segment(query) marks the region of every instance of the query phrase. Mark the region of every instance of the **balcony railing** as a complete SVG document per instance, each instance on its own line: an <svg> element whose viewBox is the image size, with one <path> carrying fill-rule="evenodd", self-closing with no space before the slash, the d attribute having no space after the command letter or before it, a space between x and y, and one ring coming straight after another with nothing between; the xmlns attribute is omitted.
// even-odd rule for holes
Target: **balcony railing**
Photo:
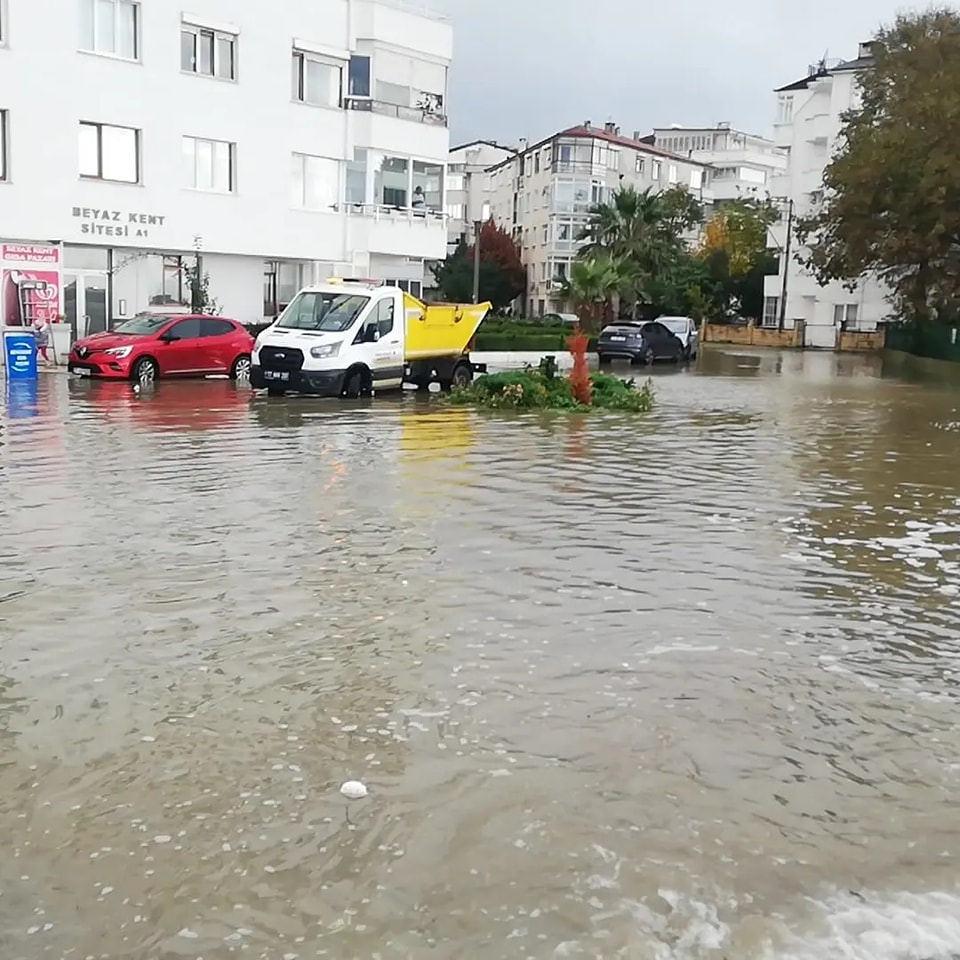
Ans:
<svg viewBox="0 0 960 960"><path fill-rule="evenodd" d="M378 221L421 223L433 225L444 224L447 219L445 212L428 208L407 208L393 207L381 204L358 203L346 202L341 207L348 216L357 216L368 217Z"/></svg>
<svg viewBox="0 0 960 960"><path fill-rule="evenodd" d="M433 106L411 107L367 98L347 97L344 101L345 109L363 112L370 112L403 120L447 127L447 116Z"/></svg>

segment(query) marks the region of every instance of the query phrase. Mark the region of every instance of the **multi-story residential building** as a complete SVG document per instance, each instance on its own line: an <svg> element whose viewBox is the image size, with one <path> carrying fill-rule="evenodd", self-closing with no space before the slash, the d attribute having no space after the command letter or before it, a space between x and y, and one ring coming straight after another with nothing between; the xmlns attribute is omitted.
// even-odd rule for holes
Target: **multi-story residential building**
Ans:
<svg viewBox="0 0 960 960"><path fill-rule="evenodd" d="M490 180L486 175L487 170L513 157L517 151L490 141L478 140L451 149L447 168L446 189L446 211L448 219L448 240L451 251L463 240L472 240L473 225L482 218L482 210L484 202L491 202L490 190Z"/></svg>
<svg viewBox="0 0 960 960"><path fill-rule="evenodd" d="M678 186L688 189L709 206L713 201L706 180L708 169L703 163L669 153L643 141L639 133L626 138L612 122L598 128L587 122L530 145L489 170L492 216L517 241L528 276L528 290L524 310L530 316L568 310L561 293L562 284L583 243L580 237L589 220L589 211L595 204L607 202L618 188L628 185L657 192Z"/></svg>
<svg viewBox="0 0 960 960"><path fill-rule="evenodd" d="M301 284L333 274L381 278L419 293L425 260L445 257L447 240L444 189L449 140L445 114L452 36L450 23L399 0L193 0L188 6L169 0L0 0L0 276L5 320L22 307L22 279L36 273L49 310L64 313L80 336L151 306L189 300L184 269L200 251L212 294L226 315L248 322L275 315Z"/></svg>
<svg viewBox="0 0 960 960"><path fill-rule="evenodd" d="M783 176L771 180L771 194L781 199L785 217L771 230L778 249L785 252L790 205L794 218L812 213L823 198L823 175L836 147L844 113L859 104L858 76L872 66L871 43L863 43L856 59L829 66L822 64L811 69L806 77L778 89L775 143L788 152L788 167ZM780 275L766 277L763 325L777 326L781 315L781 299L786 268L785 326L792 329L798 320L806 324L805 341L807 346L833 348L837 329L874 330L887 313L886 287L875 279L864 279L852 291L839 281L822 286L801 264L803 252L792 234L790 259L781 256Z"/></svg>
<svg viewBox="0 0 960 960"><path fill-rule="evenodd" d="M787 158L786 151L779 147L770 139L732 129L728 123L721 123L714 127L684 127L676 126L655 129L650 139L653 144L663 150L707 164L711 167L710 185L716 205L738 199L765 199L770 196L769 187L771 179L782 174L786 170Z"/></svg>

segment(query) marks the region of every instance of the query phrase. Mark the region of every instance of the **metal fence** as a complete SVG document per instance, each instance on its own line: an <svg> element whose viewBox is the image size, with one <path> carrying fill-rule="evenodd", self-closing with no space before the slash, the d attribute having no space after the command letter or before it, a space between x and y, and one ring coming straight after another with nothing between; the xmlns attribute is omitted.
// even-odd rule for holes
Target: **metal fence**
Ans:
<svg viewBox="0 0 960 960"><path fill-rule="evenodd" d="M886 344L887 349L897 350L932 359L960 362L960 327L941 323L923 324L899 323L888 325Z"/></svg>

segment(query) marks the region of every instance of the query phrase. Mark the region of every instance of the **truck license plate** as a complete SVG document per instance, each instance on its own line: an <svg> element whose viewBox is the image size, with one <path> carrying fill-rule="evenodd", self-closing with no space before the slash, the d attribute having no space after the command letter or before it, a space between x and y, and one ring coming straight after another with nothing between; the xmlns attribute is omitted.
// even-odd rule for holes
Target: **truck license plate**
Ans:
<svg viewBox="0 0 960 960"><path fill-rule="evenodd" d="M281 371L265 370L264 375L265 379L284 382L289 381L290 376L289 372Z"/></svg>

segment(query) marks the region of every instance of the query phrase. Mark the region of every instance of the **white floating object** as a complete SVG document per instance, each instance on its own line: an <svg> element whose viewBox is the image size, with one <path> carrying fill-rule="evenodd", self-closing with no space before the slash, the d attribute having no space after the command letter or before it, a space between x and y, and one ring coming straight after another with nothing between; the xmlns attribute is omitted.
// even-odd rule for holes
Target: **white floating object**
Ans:
<svg viewBox="0 0 960 960"><path fill-rule="evenodd" d="M340 789L341 794L348 799L353 800L358 800L367 797L368 793L368 789L362 782L356 781L348 781L343 783Z"/></svg>

